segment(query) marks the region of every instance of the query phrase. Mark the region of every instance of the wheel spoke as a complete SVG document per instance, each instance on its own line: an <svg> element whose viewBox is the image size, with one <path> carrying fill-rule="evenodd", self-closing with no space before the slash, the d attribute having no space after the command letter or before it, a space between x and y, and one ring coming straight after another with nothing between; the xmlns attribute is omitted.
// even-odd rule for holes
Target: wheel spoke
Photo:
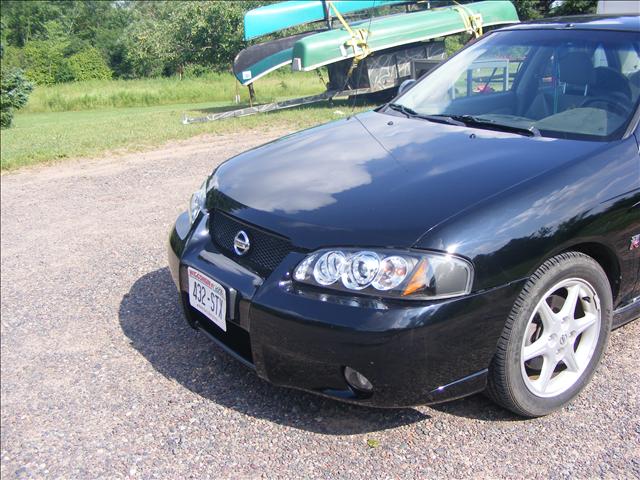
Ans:
<svg viewBox="0 0 640 480"><path fill-rule="evenodd" d="M557 320L555 314L551 308L548 304L545 300L541 301L538 310L541 319L543 324L543 328L548 332L552 331Z"/></svg>
<svg viewBox="0 0 640 480"><path fill-rule="evenodd" d="M580 370L573 348L567 348L563 358L563 362L566 366L569 371L573 372L577 372Z"/></svg>
<svg viewBox="0 0 640 480"><path fill-rule="evenodd" d="M586 330L597 322L597 318L596 314L590 313L586 313L585 316L575 320L573 329L576 336L580 334Z"/></svg>
<svg viewBox="0 0 640 480"><path fill-rule="evenodd" d="M548 343L547 336L544 336L539 339L530 345L524 347L523 356L522 360L525 361L538 357L542 355L547 351L547 347Z"/></svg>
<svg viewBox="0 0 640 480"><path fill-rule="evenodd" d="M576 306L579 299L581 289L580 285L574 285L567 288L568 294L566 298L560 313L561 318L568 317L572 320L574 318Z"/></svg>
<svg viewBox="0 0 640 480"><path fill-rule="evenodd" d="M535 382L537 387L541 392L545 393L558 362L550 356L545 356L541 372L539 377L537 381Z"/></svg>

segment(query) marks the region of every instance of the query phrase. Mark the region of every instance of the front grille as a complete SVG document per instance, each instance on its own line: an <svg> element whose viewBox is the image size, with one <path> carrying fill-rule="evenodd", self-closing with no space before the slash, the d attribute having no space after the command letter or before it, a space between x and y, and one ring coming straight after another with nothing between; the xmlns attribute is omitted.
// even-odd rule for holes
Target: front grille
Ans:
<svg viewBox="0 0 640 480"><path fill-rule="evenodd" d="M263 276L268 276L282 261L292 249L290 241L284 238L244 223L222 212L216 210L211 216L209 228L213 239L222 252L236 261ZM234 253L233 246L235 237L240 230L244 230L248 235L251 246L248 253L242 257Z"/></svg>

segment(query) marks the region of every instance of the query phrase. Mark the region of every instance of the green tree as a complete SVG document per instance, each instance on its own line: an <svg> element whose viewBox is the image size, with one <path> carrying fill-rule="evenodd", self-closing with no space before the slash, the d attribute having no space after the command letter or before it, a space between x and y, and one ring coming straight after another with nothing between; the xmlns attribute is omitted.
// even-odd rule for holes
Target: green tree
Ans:
<svg viewBox="0 0 640 480"><path fill-rule="evenodd" d="M9 71L16 68L22 68L24 64L24 60L23 49L14 46L6 45L2 45L2 49L1 68L2 71Z"/></svg>
<svg viewBox="0 0 640 480"><path fill-rule="evenodd" d="M65 1L56 2L40 1L0 0L0 7L4 21L3 28L3 40L6 40L7 44L19 47L24 47L30 40L47 40L47 22L65 17L64 16L64 11L69 2Z"/></svg>
<svg viewBox="0 0 640 480"><path fill-rule="evenodd" d="M125 59L129 65L132 76L157 76L162 74L169 59L173 40L172 33L168 24L168 14L166 4L162 1L136 4L132 15L133 21L126 33Z"/></svg>
<svg viewBox="0 0 640 480"><path fill-rule="evenodd" d="M204 2L192 1L181 2L140 2L134 4L133 23L128 32L129 40L127 55L137 75L173 74L182 72L187 64L196 64L216 70L224 70L229 68L236 54L246 46L242 33L243 18L245 11L267 2L246 1Z"/></svg>
<svg viewBox="0 0 640 480"><path fill-rule="evenodd" d="M6 74L4 72L0 81L0 128L10 128L15 110L22 108L27 103L29 94L33 88L33 84L27 81L22 71L18 69L14 69Z"/></svg>
<svg viewBox="0 0 640 480"><path fill-rule="evenodd" d="M170 4L172 12L169 23L174 38L175 46L171 51L170 66L174 71L181 71L184 65L188 63L195 63L208 66L217 70L223 70L229 68L235 56L246 44L243 38L243 19L245 11L256 5L248 5L252 2L239 2L178 2Z"/></svg>
<svg viewBox="0 0 640 480"><path fill-rule="evenodd" d="M61 42L53 40L32 40L27 42L22 51L23 57L23 65L27 78L37 84L45 85L55 83L62 80L61 74L63 71L65 59L64 52L67 46L67 42Z"/></svg>
<svg viewBox="0 0 640 480"><path fill-rule="evenodd" d="M540 0L514 0L513 3L520 19L522 21L541 18L548 10L551 3L550 1Z"/></svg>
<svg viewBox="0 0 640 480"><path fill-rule="evenodd" d="M131 21L132 2L128 0L108 1L84 0L32 1L0 0L2 11L1 35L3 48L14 47L22 48L34 41L46 41L64 45L63 56L69 57L89 47L97 48L113 69L119 71L124 58L123 52L126 41L124 33ZM124 71L128 70L125 64Z"/></svg>
<svg viewBox="0 0 640 480"><path fill-rule="evenodd" d="M555 0L511 0L518 13L520 20L524 21L534 19L551 16L573 15L582 14L591 14L596 12L597 0L564 0L562 4L552 9Z"/></svg>
<svg viewBox="0 0 640 480"><path fill-rule="evenodd" d="M561 5L551 11L552 15L567 15L588 14L592 14L596 13L597 5L597 0L565 0Z"/></svg>
<svg viewBox="0 0 640 480"><path fill-rule="evenodd" d="M76 81L80 81L98 79L111 79L112 73L100 51L93 47L88 47L72 55L66 59L66 72L68 76L68 80Z"/></svg>

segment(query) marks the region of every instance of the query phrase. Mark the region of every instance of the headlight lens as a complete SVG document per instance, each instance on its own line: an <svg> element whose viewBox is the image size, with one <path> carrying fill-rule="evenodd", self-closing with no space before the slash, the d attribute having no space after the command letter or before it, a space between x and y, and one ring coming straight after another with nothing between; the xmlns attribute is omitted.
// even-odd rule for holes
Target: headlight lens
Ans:
<svg viewBox="0 0 640 480"><path fill-rule="evenodd" d="M341 277L343 285L349 289L354 290L361 290L367 287L372 283L378 272L380 264L380 260L377 254L373 252L366 251L364 252L359 252L351 256L347 262Z"/></svg>
<svg viewBox="0 0 640 480"><path fill-rule="evenodd" d="M384 291L392 289L398 286L406 277L409 271L409 266L407 260L400 256L390 256L385 258L381 261L379 270L373 283L374 288L378 290Z"/></svg>
<svg viewBox="0 0 640 480"><path fill-rule="evenodd" d="M190 221L193 225L193 223L205 205L206 197L206 186L207 182L206 180L201 186L191 197L189 207L189 215Z"/></svg>
<svg viewBox="0 0 640 480"><path fill-rule="evenodd" d="M315 252L306 257L295 269L293 275L294 280L299 283L348 292L358 292L377 296L429 300L455 297L470 293L473 279L473 267L467 260L453 255L433 252L409 252L385 250L329 249Z"/></svg>
<svg viewBox="0 0 640 480"><path fill-rule="evenodd" d="M313 271L313 277L318 284L325 286L335 283L341 276L346 258L342 252L338 251L329 251L321 256L315 264Z"/></svg>

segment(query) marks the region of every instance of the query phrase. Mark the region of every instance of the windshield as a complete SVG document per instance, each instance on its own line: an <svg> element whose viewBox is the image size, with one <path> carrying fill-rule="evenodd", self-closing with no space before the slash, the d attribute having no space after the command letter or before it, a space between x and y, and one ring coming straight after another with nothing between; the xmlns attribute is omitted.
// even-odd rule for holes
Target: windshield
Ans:
<svg viewBox="0 0 640 480"><path fill-rule="evenodd" d="M443 117L474 127L530 132L547 137L593 140L613 140L623 134L637 107L640 94L640 37L636 32L563 30L523 30L496 32L464 50L431 73L395 101L395 110L412 113L428 120L434 116Z"/></svg>

